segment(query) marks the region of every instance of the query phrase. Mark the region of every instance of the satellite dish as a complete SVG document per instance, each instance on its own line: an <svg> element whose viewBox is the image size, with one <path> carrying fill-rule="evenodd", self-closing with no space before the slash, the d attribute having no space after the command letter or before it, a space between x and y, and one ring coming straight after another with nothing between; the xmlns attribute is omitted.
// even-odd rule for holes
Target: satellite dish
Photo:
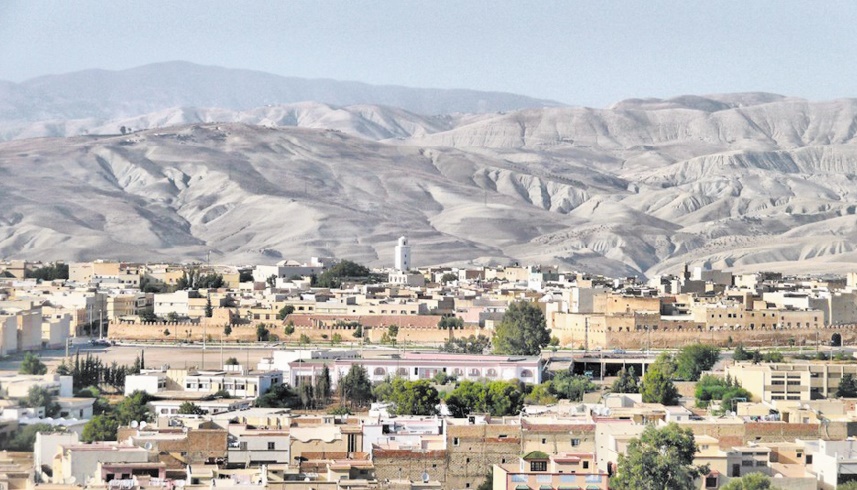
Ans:
<svg viewBox="0 0 857 490"><path fill-rule="evenodd" d="M147 422L143 421L142 420L139 424L139 428L142 429L143 429L148 426Z"/></svg>
<svg viewBox="0 0 857 490"><path fill-rule="evenodd" d="M151 442L146 442L144 446L145 449L147 450L151 450L153 446Z"/></svg>
<svg viewBox="0 0 857 490"><path fill-rule="evenodd" d="M130 423L130 427L135 429L138 428L139 423L135 420Z"/></svg>
<svg viewBox="0 0 857 490"><path fill-rule="evenodd" d="M430 476L427 472L423 472L422 475L422 479L424 483L428 483L430 478Z"/></svg>

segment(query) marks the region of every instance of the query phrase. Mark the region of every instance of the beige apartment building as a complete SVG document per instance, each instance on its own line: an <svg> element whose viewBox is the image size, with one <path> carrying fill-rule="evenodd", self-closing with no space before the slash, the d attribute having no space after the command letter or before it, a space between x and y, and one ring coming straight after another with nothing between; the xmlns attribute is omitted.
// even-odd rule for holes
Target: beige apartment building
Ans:
<svg viewBox="0 0 857 490"><path fill-rule="evenodd" d="M753 394L753 399L757 401L790 400L806 401L834 397L843 374L857 375L857 364L817 363L803 363L799 364L787 363L754 364L747 362L740 362L726 368L726 373Z"/></svg>

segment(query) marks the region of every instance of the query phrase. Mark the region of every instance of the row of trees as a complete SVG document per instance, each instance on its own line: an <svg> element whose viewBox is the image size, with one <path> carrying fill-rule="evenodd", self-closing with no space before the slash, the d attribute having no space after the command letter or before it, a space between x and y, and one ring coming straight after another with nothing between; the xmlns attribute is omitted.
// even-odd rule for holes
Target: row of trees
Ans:
<svg viewBox="0 0 857 490"><path fill-rule="evenodd" d="M109 365L105 365L101 359L88 353L85 358L81 359L79 351L75 356L73 363L69 365L63 360L56 372L61 375L73 375L73 387L78 390L90 386L99 387L108 386L117 392L121 392L124 388L126 376L130 374L138 374L145 366L144 350L140 355L136 357L133 365L119 365L115 360Z"/></svg>
<svg viewBox="0 0 857 490"><path fill-rule="evenodd" d="M46 265L36 269L30 270L25 270L25 278L34 278L42 281L65 280L69 279L69 268L68 264L60 263L54 263L56 264Z"/></svg>

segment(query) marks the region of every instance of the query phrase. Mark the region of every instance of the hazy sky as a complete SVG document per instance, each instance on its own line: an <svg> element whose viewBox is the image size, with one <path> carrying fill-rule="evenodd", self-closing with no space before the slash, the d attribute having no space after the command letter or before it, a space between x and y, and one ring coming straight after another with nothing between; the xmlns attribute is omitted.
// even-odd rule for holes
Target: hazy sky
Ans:
<svg viewBox="0 0 857 490"><path fill-rule="evenodd" d="M420 87L465 88L514 92L575 104L602 107L623 98L746 91L765 91L817 99L857 96L857 2L771 1L523 1L311 1L87 1L1 0L0 5L0 79L19 81L38 76L92 68L123 69L153 62L181 60L233 68L246 68L290 76L347 80Z"/></svg>

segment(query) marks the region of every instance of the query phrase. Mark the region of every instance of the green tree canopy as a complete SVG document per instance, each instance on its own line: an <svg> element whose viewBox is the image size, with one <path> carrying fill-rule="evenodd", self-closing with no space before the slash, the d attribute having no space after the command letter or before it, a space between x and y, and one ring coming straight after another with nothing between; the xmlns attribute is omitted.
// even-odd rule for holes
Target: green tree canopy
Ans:
<svg viewBox="0 0 857 490"><path fill-rule="evenodd" d="M617 378L613 383L611 387L611 393L639 393L639 378L635 373L633 367L628 368L630 369L621 369Z"/></svg>
<svg viewBox="0 0 857 490"><path fill-rule="evenodd" d="M512 381L492 381L485 383L466 380L461 382L447 396L445 402L448 409L454 417L464 417L471 413L488 413L494 416L517 415L523 407L525 395L519 383Z"/></svg>
<svg viewBox="0 0 857 490"><path fill-rule="evenodd" d="M326 405L329 401L331 397L331 382L330 371L326 363L324 365L320 375L316 380L314 392L316 397L319 402Z"/></svg>
<svg viewBox="0 0 857 490"><path fill-rule="evenodd" d="M618 490L695 490L697 488L694 479L708 472L708 467L698 467L693 465L693 459L697 448L692 431L688 428L682 428L673 422L660 429L652 425L647 426L639 438L632 439L627 448L627 455L619 455L617 474L610 480L611 488Z"/></svg>
<svg viewBox="0 0 857 490"><path fill-rule="evenodd" d="M363 366L353 364L344 378L340 382L341 397L343 401L347 400L351 406L366 406L372 399L372 385L367 372Z"/></svg>
<svg viewBox="0 0 857 490"><path fill-rule="evenodd" d="M321 274L317 278L314 285L323 288L340 288L344 279L352 279L366 281L371 279L371 271L366 267L357 263L348 260L344 260L327 269Z"/></svg>
<svg viewBox="0 0 857 490"><path fill-rule="evenodd" d="M56 401L55 397L45 388L35 385L34 385L29 388L27 398L23 400L23 404L28 407L35 408L45 408L45 417L54 417L59 413L60 408Z"/></svg>
<svg viewBox="0 0 857 490"><path fill-rule="evenodd" d="M184 270L182 276L176 283L176 290L183 290L214 289L223 287L224 283L222 274L212 273L202 273L198 267L194 266Z"/></svg>
<svg viewBox="0 0 857 490"><path fill-rule="evenodd" d="M152 398L148 393L138 390L127 396L119 403L116 405L115 416L118 422L122 425L128 425L133 421L151 421L152 415L147 404Z"/></svg>
<svg viewBox="0 0 857 490"><path fill-rule="evenodd" d="M836 397L853 398L857 397L857 382L852 374L844 374L840 380L840 382L836 392Z"/></svg>
<svg viewBox="0 0 857 490"><path fill-rule="evenodd" d="M185 401L179 406L178 410L178 414L193 415L203 415L208 413L200 407L194 403L189 401Z"/></svg>
<svg viewBox="0 0 857 490"><path fill-rule="evenodd" d="M674 376L678 379L693 381L698 380L702 372L710 370L716 363L719 358L719 350L717 347L703 344L693 344L681 348L674 358L675 368Z"/></svg>
<svg viewBox="0 0 857 490"><path fill-rule="evenodd" d="M491 339L483 334L475 335L472 334L467 337L457 337L446 341L440 349L443 352L475 354L481 354L491 347Z"/></svg>
<svg viewBox="0 0 857 490"><path fill-rule="evenodd" d="M409 381L399 377L395 377L380 384L373 389L373 393L378 399L395 404L394 413L402 415L436 415L438 412L436 407L439 403L439 395L437 390L428 380Z"/></svg>
<svg viewBox="0 0 857 490"><path fill-rule="evenodd" d="M60 263L54 263L56 264L46 265L33 270L25 270L25 278L33 278L44 281L62 280L63 279L67 280L69 277L69 268L68 264Z"/></svg>
<svg viewBox="0 0 857 490"><path fill-rule="evenodd" d="M650 365L647 369L642 381L642 385L640 391L643 403L660 403L666 405L678 405L679 396L678 391L673 383L669 374L670 368L670 364L656 361Z"/></svg>
<svg viewBox="0 0 857 490"><path fill-rule="evenodd" d="M292 305L284 305L279 311L277 315L277 319L279 320L283 320L290 315L295 312L295 307Z"/></svg>
<svg viewBox="0 0 857 490"><path fill-rule="evenodd" d="M257 398L256 406L266 408L295 408L299 406L300 401L297 395L291 387L285 384L278 384L271 387L271 389L263 395Z"/></svg>
<svg viewBox="0 0 857 490"><path fill-rule="evenodd" d="M18 430L13 437L4 448L12 451L27 452L33 452L37 433L49 433L64 432L64 428L52 426L47 424L38 423L23 426L19 426Z"/></svg>
<svg viewBox="0 0 857 490"><path fill-rule="evenodd" d="M558 371L551 380L546 383L550 392L559 398L578 402L582 401L585 393L595 391L597 388L588 376L576 375L568 371Z"/></svg>
<svg viewBox="0 0 857 490"><path fill-rule="evenodd" d="M759 472L755 472L744 475L743 477L731 479L727 484L721 487L721 490L771 490L777 488L772 485L772 479L763 473ZM842 489L845 488L841 485L836 488Z"/></svg>
<svg viewBox="0 0 857 490"><path fill-rule="evenodd" d="M526 301L518 301L510 304L506 311L502 320L496 327L493 342L495 352L499 354L516 355L539 355L541 351L550 341L550 330L546 328L546 323L544 315L537 305Z"/></svg>
<svg viewBox="0 0 857 490"><path fill-rule="evenodd" d="M109 441L116 441L119 424L116 418L110 415L103 414L94 416L84 427L82 434L82 442Z"/></svg>
<svg viewBox="0 0 857 490"><path fill-rule="evenodd" d="M19 374L38 375L42 375L47 373L47 368L45 364L41 362L37 356L31 352L27 352L19 369Z"/></svg>

